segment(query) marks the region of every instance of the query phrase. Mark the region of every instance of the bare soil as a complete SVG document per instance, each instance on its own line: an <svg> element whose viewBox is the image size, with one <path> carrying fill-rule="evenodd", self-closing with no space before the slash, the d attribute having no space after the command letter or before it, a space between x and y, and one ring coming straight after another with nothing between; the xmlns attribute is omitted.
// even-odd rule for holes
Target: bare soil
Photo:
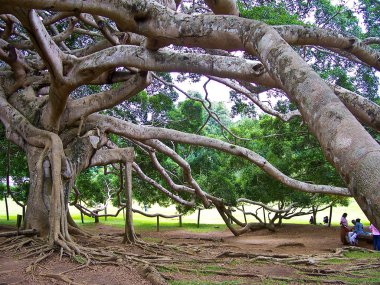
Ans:
<svg viewBox="0 0 380 285"><path fill-rule="evenodd" d="M298 284L302 283L319 284L349 284L337 278L343 267L348 267L344 262L345 258L338 249L343 247L339 238L339 228L333 227L306 225L284 225L275 232L264 230L249 233L235 238L229 231L218 231L205 233L196 233L180 228L158 232L154 231L145 231L140 233L142 239L148 243L148 249L136 246L122 245L120 235L123 230L100 224L88 231L97 236L93 238L78 238L77 242L83 246L92 247L122 247L143 260L154 260L149 263L156 267L169 284ZM0 252L0 285L7 284L140 284L153 284L136 268L135 263L122 262L109 264L99 264L72 271L64 274L66 280L61 280L56 276L67 270L77 268L80 264L64 256L60 258L59 253L55 254L38 264L31 271L29 266L35 258L23 258L26 249L21 248L16 250ZM326 265L323 260L327 258L341 258L344 265L340 262ZM375 259L369 263L377 272L380 265L380 259ZM350 266L363 266L363 260L349 260ZM361 240L359 247L371 249L371 245ZM8 231L12 228L0 226L0 232ZM153 250L149 250L149 243L154 244ZM4 242L6 238L0 238L0 244ZM154 250L158 244L162 250ZM319 279L313 283L314 277ZM269 280L274 283L264 283ZM375 283L359 283L363 284L377 284Z"/></svg>

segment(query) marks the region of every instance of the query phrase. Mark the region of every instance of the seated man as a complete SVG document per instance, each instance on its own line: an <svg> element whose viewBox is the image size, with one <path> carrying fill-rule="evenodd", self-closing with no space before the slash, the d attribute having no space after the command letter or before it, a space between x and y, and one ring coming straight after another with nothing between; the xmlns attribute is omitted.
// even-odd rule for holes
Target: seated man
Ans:
<svg viewBox="0 0 380 285"><path fill-rule="evenodd" d="M359 236L366 236L370 233L365 232L364 229L363 224L359 221L362 221L358 218L359 219L356 219L355 227L354 228L354 232Z"/></svg>
<svg viewBox="0 0 380 285"><path fill-rule="evenodd" d="M349 232L347 235L349 244L352 245L358 245L358 238L357 240L358 236L357 233L353 232Z"/></svg>

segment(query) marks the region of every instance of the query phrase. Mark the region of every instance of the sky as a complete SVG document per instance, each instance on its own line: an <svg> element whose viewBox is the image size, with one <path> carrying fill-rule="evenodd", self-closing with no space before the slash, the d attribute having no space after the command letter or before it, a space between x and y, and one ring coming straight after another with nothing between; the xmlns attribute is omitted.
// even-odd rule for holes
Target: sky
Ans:
<svg viewBox="0 0 380 285"><path fill-rule="evenodd" d="M209 94L208 96L210 100L214 102L218 102L222 101L225 102L227 107L231 108L233 104L229 97L229 93L231 89L220 83L214 81L208 82L207 89ZM201 82L195 83L191 83L190 81L178 82L177 81L176 85L186 92L191 91L197 91L202 94L204 99L205 93L202 85L206 82L207 78L203 77ZM336 5L343 4L351 9L354 9L358 5L356 0L331 0L332 3ZM185 96L179 92L180 96L179 99L180 101L185 100ZM380 72L377 72L376 75L380 80ZM359 24L364 31L364 25L361 23ZM175 78L178 76L174 73L173 77ZM260 112L261 111L259 108L255 108ZM360 16L358 21L362 20ZM380 89L379 91L379 97L380 95Z"/></svg>
<svg viewBox="0 0 380 285"><path fill-rule="evenodd" d="M208 97L211 101L215 102L219 102L222 101L227 103L227 105L231 104L231 102L229 96L229 92L231 89L224 85L218 82L212 81L210 81L207 85L207 90L209 94ZM203 88L204 83L207 81L207 77L202 77L201 81L196 83L192 83L188 80L187 80L183 82L177 82L176 85L182 89L187 92L190 91L196 91L202 94L204 99L205 93L205 92ZM180 95L180 101L185 100L185 95L181 94ZM176 76L174 73L173 75L174 79Z"/></svg>

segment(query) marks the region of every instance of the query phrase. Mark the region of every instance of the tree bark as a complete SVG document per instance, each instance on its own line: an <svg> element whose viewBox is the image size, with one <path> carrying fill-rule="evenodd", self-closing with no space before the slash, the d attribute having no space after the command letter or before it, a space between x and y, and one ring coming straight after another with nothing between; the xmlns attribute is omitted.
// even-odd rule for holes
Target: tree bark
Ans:
<svg viewBox="0 0 380 285"><path fill-rule="evenodd" d="M132 200L132 173L133 157L132 159L128 159L125 164L125 184L126 211L125 232L123 243L135 243L137 238L134 229L133 221ZM132 154L133 152L133 147L131 150Z"/></svg>
<svg viewBox="0 0 380 285"><path fill-rule="evenodd" d="M42 165L46 154L41 150L34 148L30 148L27 152L28 164L30 173L35 175L30 175L30 188L27 203L28 206L26 211L25 222L25 229L37 229L42 237L48 237L50 227L49 224L50 200L51 194L51 177L46 177L46 175L50 175L50 173L43 173Z"/></svg>

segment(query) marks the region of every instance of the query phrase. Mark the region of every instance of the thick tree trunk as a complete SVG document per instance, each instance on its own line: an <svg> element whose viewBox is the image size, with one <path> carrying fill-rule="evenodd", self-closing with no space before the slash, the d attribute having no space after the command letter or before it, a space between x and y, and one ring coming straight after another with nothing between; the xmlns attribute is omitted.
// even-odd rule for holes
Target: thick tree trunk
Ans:
<svg viewBox="0 0 380 285"><path fill-rule="evenodd" d="M67 217L68 205L67 201L68 193L64 194L64 190L62 186L62 181L59 181L61 186L59 195L52 195L53 183L51 167L47 153L43 150L32 147L28 147L27 153L29 172L30 170L30 187L25 218L25 229L35 229L39 232L41 237L48 239L51 244L55 243L58 239L58 237L71 240L69 239Z"/></svg>
<svg viewBox="0 0 380 285"><path fill-rule="evenodd" d="M49 218L51 189L49 188L49 184L51 184L51 179L47 178L49 177L44 178L42 166L42 161L41 157L42 151L35 148L30 148L27 152L28 163L30 175L30 187L29 194L27 202L28 207L27 208L25 219L25 229L35 229L39 231L41 237L48 237L50 228L49 223Z"/></svg>

